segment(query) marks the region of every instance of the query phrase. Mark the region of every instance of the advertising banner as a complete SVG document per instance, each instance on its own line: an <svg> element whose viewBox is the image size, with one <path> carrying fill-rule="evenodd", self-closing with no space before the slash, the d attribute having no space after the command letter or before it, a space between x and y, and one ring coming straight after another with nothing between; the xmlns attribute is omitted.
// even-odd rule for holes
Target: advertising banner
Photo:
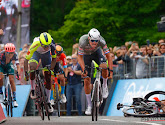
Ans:
<svg viewBox="0 0 165 125"><path fill-rule="evenodd" d="M5 44L9 42L14 43L16 47L17 31L18 14L20 13L21 15L21 42L20 40L21 45L19 46L23 47L25 43L29 43L30 38L29 34L30 12L30 0L19 0L22 2L21 5L21 11L22 12L18 12L18 0L2 0L0 7L0 29L3 29L4 33L4 35L0 36L0 44ZM1 47L3 47L2 45Z"/></svg>
<svg viewBox="0 0 165 125"><path fill-rule="evenodd" d="M25 109L26 107L27 102L29 97L30 91L31 86L29 85L16 85L16 96L17 102L19 106L17 108L13 108L13 117L22 117ZM4 104L2 102L1 105L3 109L5 116L7 117L6 109Z"/></svg>
<svg viewBox="0 0 165 125"><path fill-rule="evenodd" d="M163 91L165 91L165 78L152 78L148 79L133 79L123 80L119 80L114 91L109 107L108 111L107 112L107 116L123 116L123 114L122 110L117 110L117 104L120 103L125 104L123 105L128 105L132 104L133 100L132 98L135 97L140 97L144 98L145 95L152 91L158 90Z"/></svg>

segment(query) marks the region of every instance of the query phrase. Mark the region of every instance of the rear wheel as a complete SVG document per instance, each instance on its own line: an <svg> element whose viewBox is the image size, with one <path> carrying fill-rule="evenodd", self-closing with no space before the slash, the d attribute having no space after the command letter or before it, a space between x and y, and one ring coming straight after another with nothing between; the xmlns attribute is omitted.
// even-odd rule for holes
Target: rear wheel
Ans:
<svg viewBox="0 0 165 125"><path fill-rule="evenodd" d="M152 99L156 97L160 100L164 100L165 98L165 91L153 91L149 93L143 98L148 101L150 100L154 100Z"/></svg>

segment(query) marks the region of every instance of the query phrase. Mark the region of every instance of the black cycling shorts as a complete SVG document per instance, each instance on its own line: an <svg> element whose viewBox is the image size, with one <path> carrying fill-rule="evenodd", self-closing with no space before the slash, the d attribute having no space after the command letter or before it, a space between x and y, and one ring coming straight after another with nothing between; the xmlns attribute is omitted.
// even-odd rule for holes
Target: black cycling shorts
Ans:
<svg viewBox="0 0 165 125"><path fill-rule="evenodd" d="M90 67L91 67L92 61L93 60L99 65L102 63L106 63L106 60L102 53L101 49L99 47L95 52L90 55L85 55L83 56L85 65L86 65ZM88 71L88 75L90 78L93 74L91 71L91 70L92 69L87 67L86 70Z"/></svg>

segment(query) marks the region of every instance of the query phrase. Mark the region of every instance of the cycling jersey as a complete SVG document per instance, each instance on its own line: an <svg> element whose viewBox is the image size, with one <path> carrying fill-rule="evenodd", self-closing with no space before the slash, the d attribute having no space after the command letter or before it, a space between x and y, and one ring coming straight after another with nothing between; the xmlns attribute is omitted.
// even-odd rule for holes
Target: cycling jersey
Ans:
<svg viewBox="0 0 165 125"><path fill-rule="evenodd" d="M19 64L18 57L16 53L14 53L13 57L10 59L8 63L6 63L6 57L5 50L4 50L0 52L0 65L3 65L4 66L10 63L12 63L10 62L14 60L16 64Z"/></svg>
<svg viewBox="0 0 165 125"><path fill-rule="evenodd" d="M89 41L87 33L86 35L84 35L80 38L79 43L79 47L78 54L81 55L90 55L100 48L100 45L103 49L104 53L105 54L109 53L109 50L105 41L103 37L101 35L101 37L96 47L94 48L90 46Z"/></svg>
<svg viewBox="0 0 165 125"><path fill-rule="evenodd" d="M61 53L59 57L58 55L56 58L56 62L58 62L62 61L63 63L63 67L66 68L67 68L66 55L63 53Z"/></svg>
<svg viewBox="0 0 165 125"><path fill-rule="evenodd" d="M30 60L34 53L35 52L39 53L40 54L44 54L50 51L51 51L51 54L52 58L56 58L55 49L55 43L53 39L52 40L51 45L50 45L48 50L44 50L44 49L41 45L40 40L39 42L39 37L35 37L37 38L34 38L33 42L29 49L25 58L28 60Z"/></svg>

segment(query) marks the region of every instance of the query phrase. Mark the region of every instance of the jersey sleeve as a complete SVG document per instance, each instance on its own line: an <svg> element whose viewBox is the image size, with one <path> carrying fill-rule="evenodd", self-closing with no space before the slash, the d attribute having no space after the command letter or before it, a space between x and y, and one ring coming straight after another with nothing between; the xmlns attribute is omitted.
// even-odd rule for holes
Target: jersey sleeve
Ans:
<svg viewBox="0 0 165 125"><path fill-rule="evenodd" d="M51 46L51 54L52 58L56 58L55 50L55 46L56 46L54 41L52 37L52 42L50 48Z"/></svg>
<svg viewBox="0 0 165 125"><path fill-rule="evenodd" d="M104 54L106 54L110 52L105 41L103 37L101 37L100 42L100 44L103 50Z"/></svg>
<svg viewBox="0 0 165 125"><path fill-rule="evenodd" d="M27 60L31 60L30 59L33 55L33 54L38 48L39 47L41 46L40 42L37 40L36 42L36 39L34 39L32 44L29 49L25 57Z"/></svg>
<svg viewBox="0 0 165 125"><path fill-rule="evenodd" d="M67 68L67 65L66 56L63 52L61 55L61 59L63 63L63 67L66 68Z"/></svg>
<svg viewBox="0 0 165 125"><path fill-rule="evenodd" d="M19 64L18 55L17 53L14 53L14 55L11 60L14 60L15 62L15 64Z"/></svg>
<svg viewBox="0 0 165 125"><path fill-rule="evenodd" d="M79 39L79 43L78 54L80 55L84 55L84 50L83 46L84 40L83 36Z"/></svg>

